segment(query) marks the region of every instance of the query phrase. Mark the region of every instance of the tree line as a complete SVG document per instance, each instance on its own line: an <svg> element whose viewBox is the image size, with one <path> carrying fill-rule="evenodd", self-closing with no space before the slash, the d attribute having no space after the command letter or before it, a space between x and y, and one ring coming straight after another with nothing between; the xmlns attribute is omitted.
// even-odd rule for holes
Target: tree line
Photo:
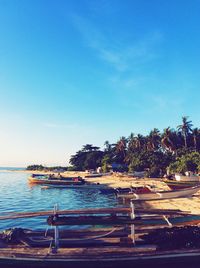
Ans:
<svg viewBox="0 0 200 268"><path fill-rule="evenodd" d="M104 172L114 168L119 171L126 171L130 172L139 171L146 171L148 176L163 176L168 170L171 172L179 172L183 173L188 170L196 172L200 169L200 128L193 128L192 121L188 120L188 116L183 116L181 124L174 129L170 127L165 128L162 133L156 128L150 131L148 135L136 134L131 133L128 137L121 137L117 142L112 144L108 141L105 142L103 151L98 147L91 144L87 144L74 155L71 156L70 161L71 167L68 169L81 171L88 169L95 169L100 166L101 166Z"/></svg>

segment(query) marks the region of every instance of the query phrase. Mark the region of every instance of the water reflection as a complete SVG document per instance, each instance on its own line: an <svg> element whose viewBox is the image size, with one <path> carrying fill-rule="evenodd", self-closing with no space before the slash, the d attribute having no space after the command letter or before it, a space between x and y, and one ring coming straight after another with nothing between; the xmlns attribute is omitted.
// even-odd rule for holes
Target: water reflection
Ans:
<svg viewBox="0 0 200 268"><path fill-rule="evenodd" d="M59 209L72 209L87 208L110 207L120 206L117 200L114 195L104 195L100 194L98 190L94 190L88 189L89 190L79 189L70 189L62 188L64 189L57 188L41 189L41 185L36 185L34 186L27 183L27 174L11 172L0 172L0 213L7 212L41 211L42 210L53 210L54 204L59 204ZM19 219L12 220L8 220L0 221L0 230L7 228L15 227L19 227L35 229L43 229L47 227L46 221L46 217L41 217L37 218Z"/></svg>

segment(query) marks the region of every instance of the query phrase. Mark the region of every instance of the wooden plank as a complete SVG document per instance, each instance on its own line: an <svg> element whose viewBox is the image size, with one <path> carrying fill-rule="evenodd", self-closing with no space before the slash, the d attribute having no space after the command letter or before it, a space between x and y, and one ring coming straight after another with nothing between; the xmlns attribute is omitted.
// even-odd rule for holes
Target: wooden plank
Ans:
<svg viewBox="0 0 200 268"><path fill-rule="evenodd" d="M112 225L120 225L133 224L135 221L135 219L132 219L128 216L83 216L69 216L65 217L49 216L47 220L47 222L48 224L53 226L66 225L97 225L101 224L103 225L107 224Z"/></svg>
<svg viewBox="0 0 200 268"><path fill-rule="evenodd" d="M69 215L96 214L130 214L132 210L128 207L124 207L126 208L103 208L91 209L71 210L60 210L56 212L59 215ZM48 216L54 214L54 212L52 211L39 211L37 212L27 212L9 213L0 217L0 220L14 219L21 218L28 218L33 217ZM142 213L146 214L171 215L185 215L189 213L187 211L173 210L152 209L135 209L135 212L139 214L143 214Z"/></svg>
<svg viewBox="0 0 200 268"><path fill-rule="evenodd" d="M70 215L79 214L77 215L86 214L123 214L130 213L130 208L128 207L124 208L102 208L90 209L72 210L60 210L56 212L57 214L62 215ZM54 214L54 213L53 209L52 211L46 211L30 212L26 212L10 213L6 215L2 216L0 216L0 220L12 219L19 218L40 217L38 216L48 216Z"/></svg>

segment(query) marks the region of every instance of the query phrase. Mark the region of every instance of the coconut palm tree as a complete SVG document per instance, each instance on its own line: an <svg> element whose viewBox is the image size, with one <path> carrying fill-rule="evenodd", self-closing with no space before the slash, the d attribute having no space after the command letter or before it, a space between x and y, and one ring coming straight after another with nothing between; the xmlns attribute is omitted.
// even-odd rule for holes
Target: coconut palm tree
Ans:
<svg viewBox="0 0 200 268"><path fill-rule="evenodd" d="M111 143L110 145L109 141L105 141L104 145L105 147L105 151L109 152L111 149Z"/></svg>
<svg viewBox="0 0 200 268"><path fill-rule="evenodd" d="M145 147L146 147L146 139L143 135L139 134L136 134L138 135L134 137L134 143L135 149L141 150L142 149Z"/></svg>
<svg viewBox="0 0 200 268"><path fill-rule="evenodd" d="M126 151L127 139L125 137L121 137L117 143L116 144L116 153L122 156L123 156L124 160L126 155Z"/></svg>
<svg viewBox="0 0 200 268"><path fill-rule="evenodd" d="M188 118L187 116L183 116L182 119L182 124L178 126L177 125L178 130L182 133L184 139L185 147L186 149L187 147L187 137L190 132L192 132L192 125L193 127L192 121L188 121L187 122Z"/></svg>
<svg viewBox="0 0 200 268"><path fill-rule="evenodd" d="M173 138L173 132L169 126L168 128L164 129L164 130L161 141L162 146L167 150L169 150L171 152L175 152L176 148L176 146L174 142L172 136Z"/></svg>
<svg viewBox="0 0 200 268"><path fill-rule="evenodd" d="M195 151L197 151L199 137L200 135L200 130L198 128L194 128L192 131L192 135L194 147Z"/></svg>
<svg viewBox="0 0 200 268"><path fill-rule="evenodd" d="M125 159L125 162L128 164L130 164L131 159L135 149L135 136L132 132L129 137L127 139L127 151Z"/></svg>
<svg viewBox="0 0 200 268"><path fill-rule="evenodd" d="M149 134L147 137L147 149L151 151L154 150L154 151L159 149L161 140L160 133L158 129L156 128L154 128Z"/></svg>

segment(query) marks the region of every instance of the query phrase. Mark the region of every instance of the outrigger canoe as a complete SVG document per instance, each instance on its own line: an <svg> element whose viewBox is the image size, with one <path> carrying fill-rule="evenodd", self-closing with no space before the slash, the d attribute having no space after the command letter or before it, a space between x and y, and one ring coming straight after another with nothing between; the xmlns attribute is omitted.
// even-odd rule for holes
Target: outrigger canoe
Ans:
<svg viewBox="0 0 200 268"><path fill-rule="evenodd" d="M44 184L61 185L81 185L85 184L85 180L82 178L78 176L79 177L66 177L50 175L38 175L32 174L28 179L30 183L35 184Z"/></svg>
<svg viewBox="0 0 200 268"><path fill-rule="evenodd" d="M86 219L89 214L103 214L109 214L113 225L122 217L117 214L130 214L128 219L119 223L125 226L125 228L114 227L114 229L79 230L60 230L58 243L59 247L54 247L58 238L55 231L55 241L52 232L48 233L48 237L44 238L44 233L39 232L25 231L25 234L20 237L18 229L18 235L14 236L12 232L7 231L7 243L1 233L0 246L0 267L6 268L10 267L15 268L28 268L56 267L65 268L112 268L116 268L125 266L128 268L138 267L143 268L150 266L157 268L163 267L167 268L170 264L170 268L179 266L184 267L198 267L200 260L200 249L170 249L159 250L157 243L151 244L146 242L141 235L141 228L137 235L137 224L134 234L127 229L127 224L132 224L137 222L137 213L134 221L134 212L129 208L112 208L108 209L88 209L84 211L55 211L56 215L68 214L70 219L74 213L85 214ZM184 216L185 212L167 210L163 211L160 210L140 211L140 220L144 217L141 214L143 212L145 218L149 212L152 219L156 216L162 217L162 215L175 215L179 217ZM16 217L34 216L33 214L14 213L13 216ZM15 243L17 239L19 243L10 244L9 239L14 237ZM83 224L77 217L76 225ZM39 214L41 216L44 215L44 212ZM43 239L46 243L41 243ZM38 215L38 211L34 215ZM104 223L107 224L107 219ZM113 213L116 214L114 218ZM133 234L135 238L133 241Z"/></svg>
<svg viewBox="0 0 200 268"><path fill-rule="evenodd" d="M152 191L141 193L143 192L137 193L136 191L132 190L131 192L127 193L119 193L118 192L117 197L128 199L143 201L159 200L170 199L187 197L191 196L198 192L200 189L200 185L197 186L186 188L179 190L161 191L160 192Z"/></svg>
<svg viewBox="0 0 200 268"><path fill-rule="evenodd" d="M186 188L193 187L199 185L200 185L200 182L194 181L190 181L184 182L186 181L178 181L174 179L165 179L164 181L168 186L170 188L173 190L178 190Z"/></svg>

